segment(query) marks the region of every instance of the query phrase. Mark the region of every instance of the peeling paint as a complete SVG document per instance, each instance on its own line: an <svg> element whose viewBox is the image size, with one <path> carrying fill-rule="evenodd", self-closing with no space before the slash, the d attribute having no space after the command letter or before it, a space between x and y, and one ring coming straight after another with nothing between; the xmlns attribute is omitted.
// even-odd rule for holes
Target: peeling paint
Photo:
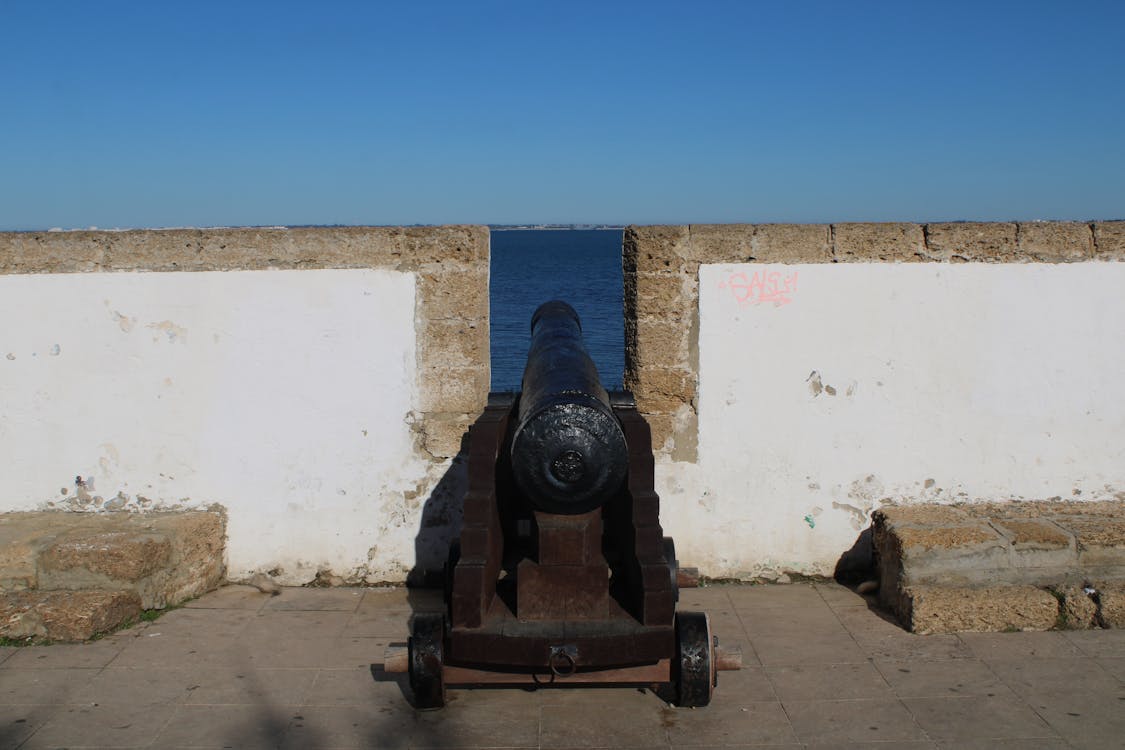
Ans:
<svg viewBox="0 0 1125 750"><path fill-rule="evenodd" d="M169 343L176 343L185 339L188 331L185 327L176 324L169 320L165 320L160 322L147 324L146 327L159 333L163 333ZM158 335L153 338L154 342L158 341L160 337Z"/></svg>
<svg viewBox="0 0 1125 750"><path fill-rule="evenodd" d="M125 333L128 333L132 331L136 323L136 318L132 318L125 315L116 310L110 310L110 317L118 326L121 331Z"/></svg>
<svg viewBox="0 0 1125 750"><path fill-rule="evenodd" d="M823 390L823 386L819 372L815 370L813 370L806 379L809 385L809 390L813 397L818 396Z"/></svg>

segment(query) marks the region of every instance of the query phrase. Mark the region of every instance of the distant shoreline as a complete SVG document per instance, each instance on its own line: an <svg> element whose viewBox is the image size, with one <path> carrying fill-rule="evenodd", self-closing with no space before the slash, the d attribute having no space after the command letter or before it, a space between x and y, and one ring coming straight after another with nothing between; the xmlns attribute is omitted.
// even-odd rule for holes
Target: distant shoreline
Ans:
<svg viewBox="0 0 1125 750"><path fill-rule="evenodd" d="M625 225L583 224L546 224L524 225L498 225L488 224L488 228L492 231L543 231L566 230L601 231L624 231Z"/></svg>

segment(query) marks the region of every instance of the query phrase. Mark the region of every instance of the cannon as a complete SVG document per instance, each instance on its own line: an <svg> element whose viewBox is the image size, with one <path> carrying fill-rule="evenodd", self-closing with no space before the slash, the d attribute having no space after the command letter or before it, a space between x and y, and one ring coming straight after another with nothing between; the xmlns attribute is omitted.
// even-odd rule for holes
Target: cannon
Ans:
<svg viewBox="0 0 1125 750"><path fill-rule="evenodd" d="M676 612L679 588L697 584L698 572L678 566L673 539L662 534L650 431L629 392L606 392L583 344L580 317L565 301L541 304L532 317L530 346L520 394L491 393L484 411L468 431L468 479L460 538L452 543L445 568L444 612L414 614L408 645L388 647L383 663L386 672L407 672L417 708L441 708L448 687L573 685L580 684L648 686L680 706L707 706L717 683L717 671L741 668L741 649L720 646L705 612Z"/></svg>

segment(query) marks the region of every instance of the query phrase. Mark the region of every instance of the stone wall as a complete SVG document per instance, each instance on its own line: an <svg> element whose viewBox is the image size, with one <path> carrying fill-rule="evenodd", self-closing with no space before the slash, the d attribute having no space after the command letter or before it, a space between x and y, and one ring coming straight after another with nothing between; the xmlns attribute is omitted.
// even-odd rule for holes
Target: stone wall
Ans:
<svg viewBox="0 0 1125 750"><path fill-rule="evenodd" d="M853 544L860 551L872 511L889 504L1001 502L1014 499L1106 500L1125 496L1125 398L1116 380L1125 368L1125 263L1125 223L1074 223L755 225L629 227L625 232L626 382L652 425L665 530L676 537L679 557L711 577L775 578L786 573L831 575Z"/></svg>
<svg viewBox="0 0 1125 750"><path fill-rule="evenodd" d="M0 479L0 511L59 508L86 511L221 507L228 511L228 568L233 579L273 570L283 583L402 580L413 568L440 566L446 542L458 523L464 462L458 455L467 428L483 407L489 386L488 233L484 226L441 227L254 228L22 233L0 233L0 449L13 464Z"/></svg>
<svg viewBox="0 0 1125 750"><path fill-rule="evenodd" d="M814 225L778 224L631 226L624 231L623 251L626 359L625 383L652 424L654 448L677 460L695 461L697 441L696 394L698 383L698 273L700 264L762 263L791 264L801 263L908 262L1058 263L1125 260L1125 221L1106 222L956 223L849 223Z"/></svg>
<svg viewBox="0 0 1125 750"><path fill-rule="evenodd" d="M461 437L484 403L490 383L488 302L489 240L487 226L444 226L440 227L354 227L171 229L116 231L24 232L0 233L0 274L50 274L96 272L183 272L282 269L335 269L378 268L416 274L415 318L419 382L419 418L416 424L422 447L436 458L449 457L458 453Z"/></svg>

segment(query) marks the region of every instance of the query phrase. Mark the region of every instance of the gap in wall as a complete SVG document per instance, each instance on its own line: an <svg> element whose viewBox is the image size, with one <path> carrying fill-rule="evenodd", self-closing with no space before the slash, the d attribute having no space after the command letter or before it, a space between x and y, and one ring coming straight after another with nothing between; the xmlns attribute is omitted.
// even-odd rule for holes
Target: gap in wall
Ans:
<svg viewBox="0 0 1125 750"><path fill-rule="evenodd" d="M608 389L620 388L623 381L624 359L623 284L621 261L622 229L503 229L491 228L490 312L492 391L519 391L529 342L531 316L538 305L552 299L562 299L573 306L581 318L585 343L594 361L603 384Z"/></svg>

